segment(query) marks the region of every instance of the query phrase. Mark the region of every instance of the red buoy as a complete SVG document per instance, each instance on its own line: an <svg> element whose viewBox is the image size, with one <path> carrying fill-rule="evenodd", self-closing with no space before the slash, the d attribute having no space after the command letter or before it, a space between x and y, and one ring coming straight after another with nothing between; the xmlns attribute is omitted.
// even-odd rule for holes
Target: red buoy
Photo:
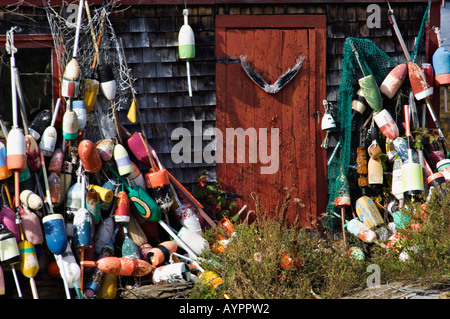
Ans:
<svg viewBox="0 0 450 319"><path fill-rule="evenodd" d="M99 172L102 167L102 161L95 144L91 141L86 139L81 141L78 147L78 151L79 157L82 163L83 168L89 173L95 173Z"/></svg>

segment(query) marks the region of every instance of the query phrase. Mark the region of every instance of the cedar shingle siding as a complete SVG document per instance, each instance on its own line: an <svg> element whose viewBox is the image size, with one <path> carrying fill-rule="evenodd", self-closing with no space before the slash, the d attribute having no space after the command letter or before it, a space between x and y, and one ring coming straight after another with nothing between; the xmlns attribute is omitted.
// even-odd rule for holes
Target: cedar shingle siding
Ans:
<svg viewBox="0 0 450 319"><path fill-rule="evenodd" d="M215 56L214 52L215 38L214 34L215 16L221 14L327 14L327 47L326 51L327 97L332 106L336 105L340 80L340 66L345 38L350 37L366 37L372 40L391 57L403 61L403 53L387 17L387 5L380 2L381 12L381 28L368 28L366 24L368 3L352 4L233 4L220 4L213 6L189 5L189 24L194 29L196 44L196 57L191 63L191 74L193 90L193 97L189 98L187 90L186 69L185 62L178 60L177 42L178 32L183 23L182 11L184 6L178 5L126 6L110 17L115 27L116 34L123 39L128 64L132 71L132 76L137 79L134 83L141 112L150 142L157 152L163 164L183 183L189 188L198 176L201 169L207 169L214 179L215 166L204 163L200 164L173 164L169 153L177 141L171 141L171 133L177 127L187 127L193 135L193 121L202 121L203 129L215 126ZM23 7L14 13L3 12L0 21L0 33L4 34L14 25L18 25L27 33L49 33L48 25L44 9ZM417 34L427 3L392 3L398 24L409 50L413 48L414 38ZM119 113L121 121L128 130L132 132L140 130L138 123L132 125L126 118L127 108ZM27 19L16 13L26 14L34 19ZM204 140L203 147L210 142ZM332 138L329 145L333 147Z"/></svg>

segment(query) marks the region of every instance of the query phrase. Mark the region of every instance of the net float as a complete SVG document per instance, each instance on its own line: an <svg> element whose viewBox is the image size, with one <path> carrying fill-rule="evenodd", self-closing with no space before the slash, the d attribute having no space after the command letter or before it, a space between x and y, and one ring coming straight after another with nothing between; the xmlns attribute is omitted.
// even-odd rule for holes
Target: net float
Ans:
<svg viewBox="0 0 450 319"><path fill-rule="evenodd" d="M50 125L46 127L42 134L42 137L39 143L39 149L44 155L48 157L52 156L53 152L54 152L58 136L57 131L55 127L55 123L59 112L61 101L58 97L55 108Z"/></svg>
<svg viewBox="0 0 450 319"><path fill-rule="evenodd" d="M128 177L130 182L130 186L132 187L139 186L145 189L147 188L144 177L141 172L137 165L133 162L131 162L132 167L132 171L129 175Z"/></svg>
<svg viewBox="0 0 450 319"><path fill-rule="evenodd" d="M441 40L440 29L437 27L433 27L437 35L438 41L439 46L434 53L432 58L432 62L434 70L434 77L435 83L439 86L444 86L444 100L445 110L447 113L447 88L450 83L450 51L445 47L441 45L443 41Z"/></svg>
<svg viewBox="0 0 450 319"><path fill-rule="evenodd" d="M95 144L91 140L85 139L79 143L78 148L78 152L81 163L86 172L91 173L95 173L99 172L102 167L102 161Z"/></svg>
<svg viewBox="0 0 450 319"><path fill-rule="evenodd" d="M177 235L184 243L189 246L189 247L195 254L200 255L205 251L208 251L210 248L208 241L205 239L200 235L190 230L185 227L181 227Z"/></svg>
<svg viewBox="0 0 450 319"><path fill-rule="evenodd" d="M150 250L147 256L147 261L153 266L158 266L170 260L170 255L178 250L178 245L173 241L164 241Z"/></svg>
<svg viewBox="0 0 450 319"><path fill-rule="evenodd" d="M109 273L122 276L126 276L139 277L147 275L151 273L153 269L152 265L144 260L127 258L121 257L105 257L97 261L84 261L84 266L89 267L97 267L105 273Z"/></svg>
<svg viewBox="0 0 450 319"><path fill-rule="evenodd" d="M114 194L112 189L107 188L109 184L101 186L92 184L90 184L88 188L90 190L91 190L95 191L98 195L100 200L106 203L111 203L114 197Z"/></svg>
<svg viewBox="0 0 450 319"><path fill-rule="evenodd" d="M380 129L384 136L385 136L391 140L395 140L399 135L399 130L394 120L390 114L386 109L384 109L374 114L374 120L377 125Z"/></svg>
<svg viewBox="0 0 450 319"><path fill-rule="evenodd" d="M34 278L37 274L39 270L38 260L37 257L34 245L30 241L22 240L18 245L20 256L20 261L19 268L22 274L26 277L30 279L30 284L32 292L34 299L38 299L38 294Z"/></svg>
<svg viewBox="0 0 450 319"><path fill-rule="evenodd" d="M84 82L84 94L83 101L85 105L86 111L87 114L91 112L92 111L94 107L96 102L100 84L98 80L94 79L86 79Z"/></svg>
<svg viewBox="0 0 450 319"><path fill-rule="evenodd" d="M115 144L113 139L105 139L98 141L96 144L97 149L102 160L106 162L112 159L114 152Z"/></svg>
<svg viewBox="0 0 450 319"><path fill-rule="evenodd" d="M128 223L130 219L130 201L128 196L125 191L120 191L116 197L116 207L115 211L114 218L117 223Z"/></svg>
<svg viewBox="0 0 450 319"><path fill-rule="evenodd" d="M114 148L114 157L117 168L118 171L121 176L126 175L131 173L133 169L131 163L128 153L123 145L119 144L116 144Z"/></svg>
<svg viewBox="0 0 450 319"><path fill-rule="evenodd" d="M118 275L110 273L105 273L98 291L96 295L98 299L106 299L108 300L115 299L117 294L118 280Z"/></svg>
<svg viewBox="0 0 450 319"><path fill-rule="evenodd" d="M77 138L79 129L78 126L78 121L77 114L72 110L68 108L67 108L63 116L62 123L62 132L63 138L67 140L68 141L73 141Z"/></svg>
<svg viewBox="0 0 450 319"><path fill-rule="evenodd" d="M57 214L53 214L47 215L42 218L42 222L46 241L47 246L53 254L57 255L61 255L66 251L68 241L65 227L64 218L61 214Z"/></svg>
<svg viewBox="0 0 450 319"><path fill-rule="evenodd" d="M407 77L408 73L408 68L406 64L402 63L393 68L386 77L380 86L380 90L384 95L390 99L392 99L404 82Z"/></svg>
<svg viewBox="0 0 450 319"><path fill-rule="evenodd" d="M42 167L42 163L40 157L40 153L39 147L35 139L32 135L28 134L26 135L25 136L25 147L27 158L27 163L28 167L31 172L35 172L41 169Z"/></svg>
<svg viewBox="0 0 450 319"><path fill-rule="evenodd" d="M111 217L107 217L101 222L99 224L96 231L94 238L94 242L95 252L98 254L102 251L103 247L109 243L112 239L114 234L114 219Z"/></svg>
<svg viewBox="0 0 450 319"><path fill-rule="evenodd" d="M51 111L47 109L45 109L41 111L33 118L28 128L29 134L30 134L34 137L37 142L38 142L46 128L51 123L52 117Z"/></svg>
<svg viewBox="0 0 450 319"><path fill-rule="evenodd" d="M61 92L62 96L67 97L73 97L77 96L79 88L80 78L81 74L81 70L78 61L73 57L67 64L64 71L63 76Z"/></svg>
<svg viewBox="0 0 450 319"><path fill-rule="evenodd" d="M41 210L44 204L42 198L32 191L30 190L24 190L20 193L19 197L22 204L28 207L33 210Z"/></svg>
<svg viewBox="0 0 450 319"><path fill-rule="evenodd" d="M84 296L89 299L93 299L98 291L104 277L104 273L99 269L96 266L91 272L86 282L85 287ZM97 261L105 257L110 257L114 255L114 250L110 245L105 245L101 250L97 257Z"/></svg>
<svg viewBox="0 0 450 319"><path fill-rule="evenodd" d="M182 27L180 28L178 36L178 50L179 58L186 61L186 70L187 74L188 88L189 96L192 97L192 88L190 74L190 60L195 58L195 40L194 33L192 29L188 23L188 9L183 9L183 13L184 23Z"/></svg>
<svg viewBox="0 0 450 319"><path fill-rule="evenodd" d="M89 189L87 192L86 197L86 207L89 211L91 215L92 221L94 224L99 222L101 219L100 202L100 198L97 192L93 189Z"/></svg>
<svg viewBox="0 0 450 319"><path fill-rule="evenodd" d="M42 230L41 221L37 214L33 212L29 211L24 214L21 218L21 222L24 235L26 239L34 245L38 245L43 244L45 240L44 235Z"/></svg>
<svg viewBox="0 0 450 319"><path fill-rule="evenodd" d="M154 284L160 284L178 282L182 280L190 281L191 277L190 275L189 268L185 262L179 262L171 264L160 266L155 269L153 273L152 279Z"/></svg>
<svg viewBox="0 0 450 319"><path fill-rule="evenodd" d="M18 223L16 223L16 215L14 211L9 207L5 207L0 210L0 224L13 233L17 243L19 243L21 239L20 230Z"/></svg>
<svg viewBox="0 0 450 319"><path fill-rule="evenodd" d="M13 127L9 132L7 142L7 163L8 169L15 171L22 171L26 169L27 165L26 145L25 141L25 137L23 133L20 129Z"/></svg>
<svg viewBox="0 0 450 319"><path fill-rule="evenodd" d="M0 226L0 261L3 265L10 266L13 273L14 278L19 297L20 299L22 296L20 286L15 269L15 265L20 262L20 254L17 242L16 241L15 236L12 231L11 231L5 227Z"/></svg>
<svg viewBox="0 0 450 319"><path fill-rule="evenodd" d="M4 180L8 178L12 175L12 170L9 169L7 163L7 151L5 146L1 141L0 144L0 180Z"/></svg>
<svg viewBox="0 0 450 319"><path fill-rule="evenodd" d="M98 73L100 85L101 90L104 96L109 100L114 100L116 93L117 86L116 83L111 66L108 64L103 63L98 66Z"/></svg>
<svg viewBox="0 0 450 319"><path fill-rule="evenodd" d="M72 103L72 109L77 115L78 124L78 128L79 132L84 130L86 126L87 118L86 108L83 100L74 100Z"/></svg>
<svg viewBox="0 0 450 319"><path fill-rule="evenodd" d="M366 196L362 196L356 201L355 208L357 214L359 218L365 225L371 229L380 226L384 224L384 221L374 202L370 197Z"/></svg>

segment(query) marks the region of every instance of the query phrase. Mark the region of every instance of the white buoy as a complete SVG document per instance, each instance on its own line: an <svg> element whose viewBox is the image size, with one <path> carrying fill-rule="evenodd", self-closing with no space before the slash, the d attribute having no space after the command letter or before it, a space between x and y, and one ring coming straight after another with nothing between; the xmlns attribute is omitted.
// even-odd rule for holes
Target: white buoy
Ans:
<svg viewBox="0 0 450 319"><path fill-rule="evenodd" d="M179 59L186 60L187 76L189 95L192 98L192 89L190 73L190 60L195 58L195 40L194 33L192 29L188 23L188 10L184 8L183 12L184 20L184 25L180 29L178 37L178 43Z"/></svg>

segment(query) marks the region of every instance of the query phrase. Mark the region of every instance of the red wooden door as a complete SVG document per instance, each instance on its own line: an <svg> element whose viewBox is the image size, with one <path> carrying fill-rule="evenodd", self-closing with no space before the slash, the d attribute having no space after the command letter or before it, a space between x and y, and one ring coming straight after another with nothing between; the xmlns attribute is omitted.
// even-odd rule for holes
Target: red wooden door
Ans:
<svg viewBox="0 0 450 319"><path fill-rule="evenodd" d="M322 103L325 96L325 16L279 15L264 16L258 15L244 16L216 16L216 57L238 59L242 56L246 56L248 64L269 84L274 82L295 63L301 55L306 58L294 78L274 94L268 93L254 83L246 73L241 63L216 63L217 128L223 134L222 159L217 158L217 177L225 190L241 195L251 211L255 206L252 193L260 194L262 202L262 209L272 214L277 204L282 202L288 189L293 188L292 199L286 218L291 222L298 218L302 227L313 227L318 216L325 211L327 200L326 164L325 153L320 147L324 135L321 129L320 118L314 117L317 111L324 113ZM244 141L245 153L239 147L243 143L229 133L242 129L248 135ZM226 153L234 147L234 162ZM218 155L221 150L218 144ZM264 166L267 171L263 174Z"/></svg>

